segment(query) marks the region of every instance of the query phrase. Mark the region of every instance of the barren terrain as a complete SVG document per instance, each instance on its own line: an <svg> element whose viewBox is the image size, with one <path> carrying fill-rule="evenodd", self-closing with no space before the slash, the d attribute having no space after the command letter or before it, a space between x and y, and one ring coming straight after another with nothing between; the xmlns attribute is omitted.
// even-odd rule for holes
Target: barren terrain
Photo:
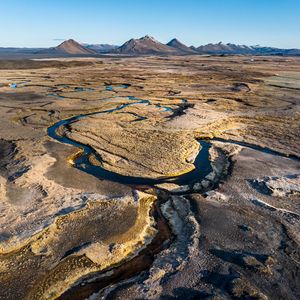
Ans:
<svg viewBox="0 0 300 300"><path fill-rule="evenodd" d="M300 299L300 57L204 56L126 57L105 58L68 58L53 60L0 61L0 299L277 299Z"/></svg>

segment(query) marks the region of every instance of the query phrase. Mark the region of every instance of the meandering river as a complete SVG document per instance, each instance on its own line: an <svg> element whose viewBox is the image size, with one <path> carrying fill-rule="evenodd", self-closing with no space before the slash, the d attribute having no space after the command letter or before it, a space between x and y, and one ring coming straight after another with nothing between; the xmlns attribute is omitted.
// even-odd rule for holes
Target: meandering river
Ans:
<svg viewBox="0 0 300 300"><path fill-rule="evenodd" d="M203 140L199 141L201 148L194 162L195 169L187 173L175 177L171 177L154 179L122 175L105 169L105 168L91 164L89 160L90 155L94 154L101 163L101 157L93 148L89 146L76 141L62 134L58 133L58 128L63 127L67 129L68 125L88 116L95 115L108 114L122 110L127 107L132 105L143 104L152 105L149 100L140 99L133 96L127 96L126 98L133 101L129 103L120 105L113 109L105 110L83 114L81 114L59 121L48 128L48 135L52 138L62 143L68 144L78 148L82 149L82 154L77 156L74 160L74 167L75 167L98 178L117 182L125 184L140 185L153 185L161 183L170 182L180 185L186 185L191 184L202 179L212 171L209 158L209 153L210 143ZM162 108L166 111L173 111L173 109L169 107L158 105L154 105L160 108ZM109 86L109 91L113 90L113 86ZM122 85L122 89L128 86Z"/></svg>

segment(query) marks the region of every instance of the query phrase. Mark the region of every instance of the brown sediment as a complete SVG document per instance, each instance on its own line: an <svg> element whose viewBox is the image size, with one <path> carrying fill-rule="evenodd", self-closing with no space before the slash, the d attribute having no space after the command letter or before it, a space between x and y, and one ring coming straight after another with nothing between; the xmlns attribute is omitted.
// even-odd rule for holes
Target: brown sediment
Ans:
<svg viewBox="0 0 300 300"><path fill-rule="evenodd" d="M25 69L33 69L50 68L54 68L52 67L59 68L77 67L84 66L92 66L94 62L86 61L77 61L65 62L53 60L54 61L31 60L27 59L29 60L0 60L0 69L3 70L7 69L7 70L11 69L15 70L17 69L21 70Z"/></svg>
<svg viewBox="0 0 300 300"><path fill-rule="evenodd" d="M171 230L165 218L162 214L159 206L166 201L168 197L168 194L160 191L159 194L158 199L154 204L151 213L155 220L156 224L157 233L150 244L135 257L117 267L105 270L105 272L94 273L89 275L86 280L82 280L68 290L56 299L65 300L74 300L85 299L91 295L107 287L133 277L139 274L143 271L149 269L155 258L156 253L157 254L172 241L173 237Z"/></svg>
<svg viewBox="0 0 300 300"><path fill-rule="evenodd" d="M154 170L152 177L175 173L189 168L174 168L181 160L161 154L156 150L162 149L162 154L170 149L176 149L174 156L182 153L182 146L189 139L182 139L176 144L177 135L168 133L176 132L181 136L189 134L193 137L221 137L227 140L246 142L250 145L266 146L279 152L299 156L299 65L299 58L256 58L252 62L246 57L195 57L149 58L105 58L102 65L93 64L72 69L5 70L1 72L0 114L2 118L0 133L3 139L15 143L19 154L8 167L2 167L0 177L1 215L1 237L11 236L18 239L36 229L38 222L44 223L63 208L73 207L77 196L85 197L92 193L117 197L130 192L130 187L104 180L98 180L93 176L67 165L65 159L77 150L66 145L48 141L47 128L51 123L80 114L106 110L130 102L128 95L143 99L151 99L148 105L133 105L123 109L124 114L85 118L82 122L74 123L68 135L78 133L78 141L84 138L83 144L89 145L89 140L96 139L91 146L95 146L104 162L106 169L122 174L136 175L134 168L139 170L139 176L144 177ZM211 298L233 297L231 291L224 291L223 278L234 276L227 270L235 270L253 286L267 294L269 298L294 299L300 294L296 278L299 247L280 230L280 225L274 220L285 222L284 226L299 240L296 218L299 214L299 197L281 195L274 185L274 195L265 195L262 186L269 184L268 177L274 184L283 183L288 194L290 175L299 173L298 163L278 156L273 157L245 146L239 154L229 158L229 177L216 187L206 179L194 189L198 208L196 215L201 225L200 255L195 255L188 263L188 267L169 277L165 275L161 283L162 289L155 296L160 297L189 298L202 297L197 291L205 292ZM7 264L6 273L0 272L1 291L0 298L11 299L23 299L29 293L41 299L32 282L40 278L40 267L49 284L59 275L58 282L62 283L77 273L76 267L69 272L63 273L63 267L70 268L76 264L89 264L89 259L75 255L63 256L89 240L85 237L97 226L75 222L67 217L68 231L73 225L80 236L60 235L60 243L64 245L63 251L55 251L48 257L42 254L37 256L28 249L22 248L23 254ZM148 273L161 254L154 257L166 243L160 232L145 249L135 253L136 257L129 256L118 264L108 264L105 273L96 268L66 285L66 289L76 283L64 296L76 299L119 282L117 290L121 289L122 281L129 278L132 288L127 284L119 299L140 298L137 287L143 279L135 280L131 278L143 270ZM272 254L276 262L272 272L276 275L265 279L245 265L250 263L248 251L253 253ZM7 190L19 187L35 192L36 186L47 192L46 201L36 197L19 197L18 204L14 195L5 194ZM47 95L52 92L69 97L76 95L70 91L76 86L85 86L88 82L94 91L75 93L80 98L71 100L55 98L50 102ZM113 85L123 81L133 84L127 89L118 89L118 98L111 98L112 93L103 90L106 82ZM11 90L8 85L19 78L30 79L30 83ZM241 266L225 260L229 257L243 257L240 253L245 254L247 259ZM144 140L145 134L139 135L142 129L152 129L165 132L161 138L154 135L152 130ZM117 231L125 229L112 213L107 225L114 223ZM216 153L216 157L211 156L215 166L214 171L218 175L217 161L223 158ZM148 118L142 122L133 123L135 113ZM178 102L186 98L191 107L185 110ZM175 114L156 107L172 105ZM136 209L126 208L126 223ZM146 186L136 186L137 190L155 194ZM170 90L181 91L180 96L167 96ZM135 155L135 145L146 152L139 156ZM42 100L50 104L47 109L41 109ZM25 62L26 66L37 68L36 63ZM115 211L117 206L111 206L106 216ZM139 166L148 158L147 169ZM56 116L49 115L50 110L60 111ZM17 181L13 186L7 181L8 177ZM209 193L206 197L200 197L203 189ZM51 143L51 151L45 146L45 142ZM117 136L113 129L126 134ZM181 159L192 158L187 152ZM25 117L27 121L22 123L18 120ZM170 169L170 161L177 163ZM51 67L59 63L46 63ZM100 131L94 134L97 124ZM223 150L229 146L218 145ZM62 82L70 87L59 86ZM137 163L128 166L128 161ZM10 156L4 156L4 162ZM85 136L89 131L92 136ZM154 143L149 147L149 140ZM117 146L115 136L119 139ZM60 266L56 268L57 260Z"/></svg>
<svg viewBox="0 0 300 300"><path fill-rule="evenodd" d="M104 169L127 176L130 176L133 172L136 177L155 178L153 179L178 176L190 172L195 168L192 162L199 150L199 145L192 134L166 130L158 128L149 124L150 119L144 124L136 125L132 126L127 123L133 118L126 116L120 116L115 123L115 113L98 115L86 116L82 119L70 124L66 133L66 137L82 144L89 144L101 158L101 164ZM99 164L99 162L91 157L92 164Z"/></svg>

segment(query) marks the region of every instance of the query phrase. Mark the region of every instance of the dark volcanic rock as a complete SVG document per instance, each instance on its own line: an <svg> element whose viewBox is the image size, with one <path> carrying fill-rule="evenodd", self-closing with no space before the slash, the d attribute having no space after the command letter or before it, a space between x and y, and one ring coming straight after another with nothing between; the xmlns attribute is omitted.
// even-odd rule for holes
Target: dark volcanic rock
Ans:
<svg viewBox="0 0 300 300"><path fill-rule="evenodd" d="M239 92L249 92L250 90L249 86L247 84L243 83L235 83L232 88L232 91Z"/></svg>
<svg viewBox="0 0 300 300"><path fill-rule="evenodd" d="M180 52L189 54L193 54L197 53L197 51L185 45L178 40L179 39L174 38L169 42L165 45L172 47L176 49Z"/></svg>

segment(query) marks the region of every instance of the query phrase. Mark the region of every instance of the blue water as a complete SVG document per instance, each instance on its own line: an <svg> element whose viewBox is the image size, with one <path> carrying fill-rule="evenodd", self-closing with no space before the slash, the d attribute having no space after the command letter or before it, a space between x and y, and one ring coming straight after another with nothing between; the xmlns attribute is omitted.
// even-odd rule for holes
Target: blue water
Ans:
<svg viewBox="0 0 300 300"><path fill-rule="evenodd" d="M95 89L91 88L87 88L79 87L75 87L74 90L74 92L79 92L88 91L92 91Z"/></svg>
<svg viewBox="0 0 300 300"><path fill-rule="evenodd" d="M113 91L113 87L110 85L111 86L106 86L106 90L109 91Z"/></svg>
<svg viewBox="0 0 300 300"><path fill-rule="evenodd" d="M121 84L119 85L107 85L105 89L108 91L114 91L114 88L126 89L131 85L127 84Z"/></svg>

